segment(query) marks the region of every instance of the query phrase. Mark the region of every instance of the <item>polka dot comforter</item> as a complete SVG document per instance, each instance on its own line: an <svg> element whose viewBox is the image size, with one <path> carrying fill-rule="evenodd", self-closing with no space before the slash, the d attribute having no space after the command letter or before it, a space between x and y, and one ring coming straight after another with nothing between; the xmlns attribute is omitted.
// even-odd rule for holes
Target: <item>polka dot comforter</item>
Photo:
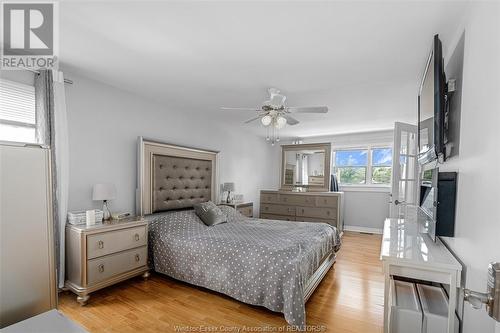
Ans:
<svg viewBox="0 0 500 333"><path fill-rule="evenodd" d="M150 263L154 270L185 282L217 291L249 304L263 306L273 311L282 312L287 322L292 326L305 327L305 318L304 289L308 280L319 266L322 259L332 250L337 251L340 246L340 238L336 229L328 224L320 223L293 222L257 219L245 217L229 206L220 206L221 210L228 216L228 222L208 227L198 218L193 210L174 211L149 215Z"/></svg>

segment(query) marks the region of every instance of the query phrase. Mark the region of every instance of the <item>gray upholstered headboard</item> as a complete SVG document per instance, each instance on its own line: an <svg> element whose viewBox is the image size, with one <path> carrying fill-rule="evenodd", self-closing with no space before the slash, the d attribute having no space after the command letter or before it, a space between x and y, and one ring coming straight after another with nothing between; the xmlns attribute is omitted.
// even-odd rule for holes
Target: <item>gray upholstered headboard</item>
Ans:
<svg viewBox="0 0 500 333"><path fill-rule="evenodd" d="M137 214L144 215L168 210L192 207L194 204L211 200L217 202L217 152L171 145L143 139L139 136L138 145L138 177L137 200Z"/></svg>

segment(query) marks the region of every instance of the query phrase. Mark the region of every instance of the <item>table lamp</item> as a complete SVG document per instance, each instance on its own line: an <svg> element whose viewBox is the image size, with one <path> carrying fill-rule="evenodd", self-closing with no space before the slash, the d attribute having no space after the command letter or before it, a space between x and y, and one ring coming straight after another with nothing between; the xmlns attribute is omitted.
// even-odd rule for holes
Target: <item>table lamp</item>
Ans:
<svg viewBox="0 0 500 333"><path fill-rule="evenodd" d="M235 189L235 183L231 182L228 182L223 184L223 191L227 191L228 192L227 196L226 203L231 203L230 197L231 191L234 191Z"/></svg>
<svg viewBox="0 0 500 333"><path fill-rule="evenodd" d="M112 200L116 198L116 188L114 184L105 183L103 184L94 184L93 189L92 199L96 201L103 201L103 220L110 220L111 214L107 205L107 200Z"/></svg>

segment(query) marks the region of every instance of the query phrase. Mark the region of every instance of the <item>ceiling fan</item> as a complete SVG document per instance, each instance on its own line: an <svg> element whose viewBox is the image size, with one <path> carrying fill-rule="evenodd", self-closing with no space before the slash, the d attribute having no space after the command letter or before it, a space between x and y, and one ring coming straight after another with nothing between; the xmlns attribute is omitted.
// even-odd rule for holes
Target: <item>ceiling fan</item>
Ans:
<svg viewBox="0 0 500 333"><path fill-rule="evenodd" d="M273 145L280 140L279 133L279 129L283 128L286 125L296 125L300 122L290 115L292 114L299 113L328 113L328 106L292 107L286 106L286 96L280 93L279 89L273 88L269 88L268 91L269 95L269 99L263 102L263 105L259 108L220 107L224 110L253 111L258 115L248 120L243 123L249 123L260 119L263 126L267 127L267 133L266 140L271 142Z"/></svg>

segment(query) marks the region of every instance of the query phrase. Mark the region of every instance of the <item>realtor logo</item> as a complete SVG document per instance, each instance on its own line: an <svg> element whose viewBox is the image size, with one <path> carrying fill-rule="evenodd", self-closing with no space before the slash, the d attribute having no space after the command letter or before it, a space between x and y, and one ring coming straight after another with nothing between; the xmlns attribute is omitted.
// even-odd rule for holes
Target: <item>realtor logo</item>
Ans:
<svg viewBox="0 0 500 333"><path fill-rule="evenodd" d="M37 3L4 2L2 5L3 32L2 59L1 66L6 69L29 68L52 68L55 61L55 35L56 31L55 26L54 15L56 3L47 3L35 2Z"/></svg>

